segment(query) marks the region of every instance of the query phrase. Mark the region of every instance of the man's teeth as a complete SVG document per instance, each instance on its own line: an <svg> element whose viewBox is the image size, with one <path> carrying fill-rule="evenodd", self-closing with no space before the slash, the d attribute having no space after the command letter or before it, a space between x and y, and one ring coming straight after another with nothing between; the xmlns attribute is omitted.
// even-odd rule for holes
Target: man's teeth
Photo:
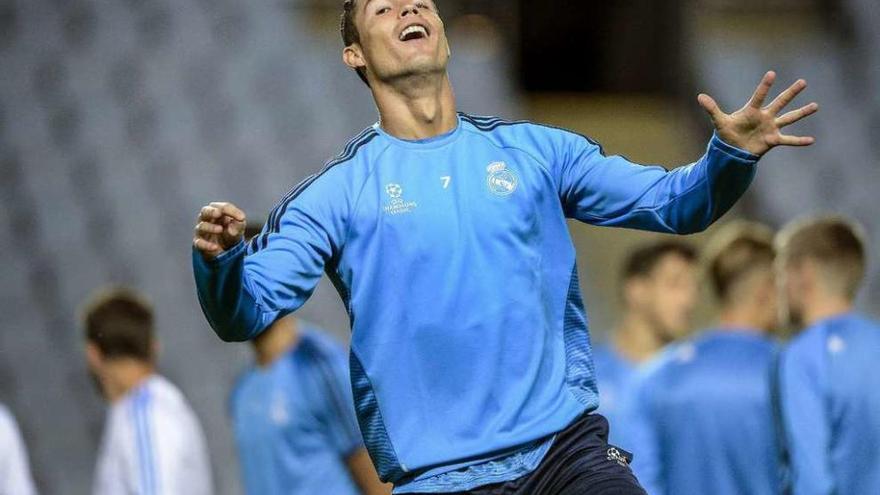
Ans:
<svg viewBox="0 0 880 495"><path fill-rule="evenodd" d="M427 36L427 32L425 28L421 26L410 26L401 33L400 38L401 40L405 40L409 35L413 34L418 33L426 37Z"/></svg>

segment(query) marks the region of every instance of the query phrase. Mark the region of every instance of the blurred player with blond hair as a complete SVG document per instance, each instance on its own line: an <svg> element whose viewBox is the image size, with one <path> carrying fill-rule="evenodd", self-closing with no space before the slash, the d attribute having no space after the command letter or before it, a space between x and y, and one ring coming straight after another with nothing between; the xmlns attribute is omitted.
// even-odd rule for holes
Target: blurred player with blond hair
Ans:
<svg viewBox="0 0 880 495"><path fill-rule="evenodd" d="M880 493L880 373L876 372L880 355L880 324L855 311L854 302L865 277L868 251L861 227L842 217L819 217L793 222L777 238L779 257L778 266L789 320L799 331L784 352L779 372L782 416L793 489L796 495L842 494L871 495Z"/></svg>
<svg viewBox="0 0 880 495"><path fill-rule="evenodd" d="M708 279L720 304L717 327L701 332L690 340L671 346L637 378L624 412L629 428L623 445L638 451L633 467L649 494L775 495L778 491L778 456L774 433L770 380L776 345L770 333L777 324L776 288L773 273L773 231L759 224L736 222L721 229L706 249Z"/></svg>

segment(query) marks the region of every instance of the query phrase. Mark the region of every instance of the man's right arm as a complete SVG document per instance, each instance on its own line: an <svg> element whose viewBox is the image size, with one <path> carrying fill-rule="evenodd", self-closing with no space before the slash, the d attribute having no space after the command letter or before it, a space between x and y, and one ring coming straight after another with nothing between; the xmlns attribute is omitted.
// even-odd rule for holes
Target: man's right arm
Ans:
<svg viewBox="0 0 880 495"><path fill-rule="evenodd" d="M285 198L272 213L263 231L253 243L245 244L243 237L246 220L245 213L230 203L212 203L201 210L195 230L192 260L199 301L206 317L218 336L225 341L245 341L255 337L278 318L297 310L310 297L322 275L326 264L337 255L341 247L346 228L347 199L333 179L333 173L309 178Z"/></svg>

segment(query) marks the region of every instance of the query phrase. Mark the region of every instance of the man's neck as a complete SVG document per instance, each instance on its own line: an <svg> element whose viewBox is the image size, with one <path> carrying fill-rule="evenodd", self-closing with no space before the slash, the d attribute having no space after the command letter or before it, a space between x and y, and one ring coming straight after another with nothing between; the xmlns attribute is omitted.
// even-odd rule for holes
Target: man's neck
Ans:
<svg viewBox="0 0 880 495"><path fill-rule="evenodd" d="M803 316L804 321L807 326L811 326L822 320L845 314L851 312L854 306L852 301L844 297L824 294L820 296L813 298L804 305Z"/></svg>
<svg viewBox="0 0 880 495"><path fill-rule="evenodd" d="M766 322L761 317L761 311L749 306L742 306L730 305L722 308L719 315L718 322L721 329L730 331L759 332L769 331L769 328L765 328Z"/></svg>
<svg viewBox="0 0 880 495"><path fill-rule="evenodd" d="M613 346L626 359L635 363L641 363L651 358L664 344L648 321L635 315L627 315L614 333Z"/></svg>
<svg viewBox="0 0 880 495"><path fill-rule="evenodd" d="M290 319L278 320L273 326L257 339L253 341L257 364L261 367L268 367L296 346L300 339L300 334L296 320Z"/></svg>
<svg viewBox="0 0 880 495"><path fill-rule="evenodd" d="M116 402L124 397L148 379L154 374L155 370L154 366L146 362L134 359L124 358L107 363L104 375L103 384L105 396L112 403Z"/></svg>
<svg viewBox="0 0 880 495"><path fill-rule="evenodd" d="M445 134L455 129L458 123L454 93L447 74L440 75L430 74L410 77L390 84L377 81L373 83L373 94L380 116L380 124L387 133L400 139L411 140L425 139Z"/></svg>

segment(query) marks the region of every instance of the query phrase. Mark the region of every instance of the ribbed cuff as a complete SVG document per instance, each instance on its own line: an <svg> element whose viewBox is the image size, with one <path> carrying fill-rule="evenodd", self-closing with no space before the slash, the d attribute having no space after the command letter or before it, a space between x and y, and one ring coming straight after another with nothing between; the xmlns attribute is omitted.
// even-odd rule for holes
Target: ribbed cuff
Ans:
<svg viewBox="0 0 880 495"><path fill-rule="evenodd" d="M716 133L713 136L710 142L710 146L714 147L726 154L736 159L750 163L756 163L760 158L759 156L731 145L723 141Z"/></svg>
<svg viewBox="0 0 880 495"><path fill-rule="evenodd" d="M194 258L198 260L204 267L211 268L216 268L228 264L242 256L246 249L246 243L242 239L232 248L225 251L215 258L211 260L205 260L201 253L194 248Z"/></svg>

